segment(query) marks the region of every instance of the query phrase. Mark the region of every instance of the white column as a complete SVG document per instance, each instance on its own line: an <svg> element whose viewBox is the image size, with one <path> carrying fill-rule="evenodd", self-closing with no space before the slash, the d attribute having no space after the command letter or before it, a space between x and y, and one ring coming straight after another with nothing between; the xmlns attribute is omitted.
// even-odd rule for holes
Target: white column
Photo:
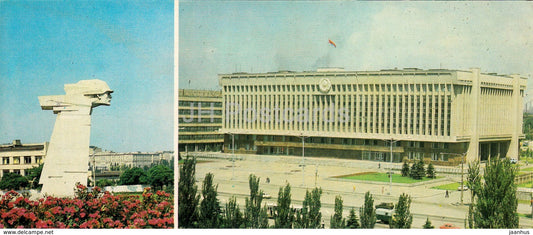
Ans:
<svg viewBox="0 0 533 235"><path fill-rule="evenodd" d="M471 104L469 112L470 114L470 128L471 137L469 146L467 154L467 161L469 162L474 161L479 159L479 134L478 117L479 109L480 85L480 69L478 68L471 69L472 75L472 88L470 96L470 104Z"/></svg>

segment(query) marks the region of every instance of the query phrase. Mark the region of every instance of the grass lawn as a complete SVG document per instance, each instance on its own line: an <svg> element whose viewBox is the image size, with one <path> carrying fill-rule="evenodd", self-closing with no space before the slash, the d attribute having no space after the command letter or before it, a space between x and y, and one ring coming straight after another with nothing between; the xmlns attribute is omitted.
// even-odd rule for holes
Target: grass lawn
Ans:
<svg viewBox="0 0 533 235"><path fill-rule="evenodd" d="M385 173L378 173L374 172L372 173L364 174L352 175L341 177L339 178L348 179L359 180L370 181L385 182L389 182L390 180L387 174ZM395 183L407 183L407 184L420 182L432 180L433 179L429 178L424 177L424 178L420 180L416 180L409 177L404 177L398 174L393 174L392 177L392 182Z"/></svg>
<svg viewBox="0 0 533 235"><path fill-rule="evenodd" d="M517 185L517 187L531 188L532 186L532 182L530 182L532 181L528 182Z"/></svg>
<svg viewBox="0 0 533 235"><path fill-rule="evenodd" d="M436 189L445 190L455 191L460 187L460 183L459 183L455 182L457 183L453 183L441 185L433 187L432 188L432 189Z"/></svg>
<svg viewBox="0 0 533 235"><path fill-rule="evenodd" d="M519 170L521 171L529 171L529 172L533 171L533 167L528 167L530 168L525 168Z"/></svg>

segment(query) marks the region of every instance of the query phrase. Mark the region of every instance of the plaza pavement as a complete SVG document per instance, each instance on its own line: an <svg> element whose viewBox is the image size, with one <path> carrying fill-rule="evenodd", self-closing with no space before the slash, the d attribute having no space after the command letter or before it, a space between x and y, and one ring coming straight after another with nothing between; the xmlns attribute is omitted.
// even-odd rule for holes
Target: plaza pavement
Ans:
<svg viewBox="0 0 533 235"><path fill-rule="evenodd" d="M260 178L260 189L273 197L269 199L265 199L263 204L267 203L276 204L279 188L285 186L288 182L291 186L292 204L301 206L306 190L310 191L316 186L322 188L323 192L321 199L322 205L322 216L325 226L329 228L329 218L334 212L335 195L342 196L344 208L344 217L348 215L350 208L355 207L359 217L359 208L364 202L364 195L368 190L372 193L374 200L374 205L384 202L390 202L397 203L399 195L403 193L409 194L412 198L411 211L413 215L413 228L421 228L427 217L436 228L445 223L451 223L458 227L464 228L464 223L468 209L468 205L460 205L461 192L457 191L450 191L449 197L445 198L445 190L430 189L435 186L460 181L460 174L436 174L443 177L426 183L406 184L393 184L389 191L389 183L346 180L331 177L364 172L385 172L391 163L357 160L305 157L305 169L304 173L301 166L302 157L286 156L257 155L235 154L235 168L233 168L233 154L215 153L188 153L197 156L198 160L208 161L197 164L196 171L197 184L200 190L203 178L209 172L214 174L214 180L218 187L219 198L223 206L230 196L235 195L241 210L245 208L245 199L249 194L248 176L253 173ZM520 228L533 228L533 220L526 218L520 217ZM531 214L531 206L524 204L519 204L518 213ZM464 191L462 201L466 204L470 202L470 191ZM388 228L388 225L376 224L376 228ZM398 169L402 163L393 163ZM268 177L271 183L265 182Z"/></svg>

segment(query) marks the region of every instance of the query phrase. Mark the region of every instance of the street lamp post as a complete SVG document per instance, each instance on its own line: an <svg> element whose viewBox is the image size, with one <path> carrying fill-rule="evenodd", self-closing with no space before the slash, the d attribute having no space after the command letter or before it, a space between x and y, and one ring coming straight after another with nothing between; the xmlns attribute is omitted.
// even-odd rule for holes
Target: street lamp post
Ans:
<svg viewBox="0 0 533 235"><path fill-rule="evenodd" d="M390 142L390 163L388 175L389 175L389 190L388 195L392 194L391 193L392 187L392 172L393 154L393 144L399 141L400 140L395 140L392 138L389 140L382 140L385 141Z"/></svg>
<svg viewBox="0 0 533 235"><path fill-rule="evenodd" d="M308 138L302 134L302 132L300 137L302 140L302 160L301 164L302 168L302 186L305 186L305 138Z"/></svg>
<svg viewBox="0 0 533 235"><path fill-rule="evenodd" d="M234 176L235 162L235 148L234 137L234 133L227 133L230 134L232 137L232 161L231 159L232 163L232 176L231 180L234 180Z"/></svg>
<svg viewBox="0 0 533 235"><path fill-rule="evenodd" d="M466 154L467 153L460 153L462 154L456 153L439 153L442 155L447 154L452 155L456 155L461 156L461 186L460 190L461 194L460 201L461 205L463 204L463 200L464 182L464 161Z"/></svg>

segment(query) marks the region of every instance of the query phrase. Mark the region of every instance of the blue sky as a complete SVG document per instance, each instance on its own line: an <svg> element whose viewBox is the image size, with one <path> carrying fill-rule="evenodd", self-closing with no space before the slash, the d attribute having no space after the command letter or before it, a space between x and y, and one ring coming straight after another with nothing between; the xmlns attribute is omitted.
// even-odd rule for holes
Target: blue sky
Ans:
<svg viewBox="0 0 533 235"><path fill-rule="evenodd" d="M390 2L304 1L288 2L278 1L245 2L233 1L227 2L181 1L179 8L179 88L219 89L217 74L239 72L266 72L282 70L303 71L315 70L319 67L342 67L348 70L373 70L415 67L425 69L437 68L458 69L481 68L481 72L494 72L502 74L518 73L525 77L533 75L532 57L533 53L533 3L529 2ZM328 38L336 42L336 49L328 44Z"/></svg>
<svg viewBox="0 0 533 235"><path fill-rule="evenodd" d="M74 2L62 1L0 1L0 106L2 110L0 114L0 143L8 143L15 139L21 139L23 143L49 142L56 116L50 111L41 110L37 96L64 94L63 85L67 83L75 83L80 80L97 78L106 81L114 92L110 107L103 106L93 109L91 144L116 152L173 150L173 90L174 78L173 74L174 32L173 1L94 1L78 1Z"/></svg>

